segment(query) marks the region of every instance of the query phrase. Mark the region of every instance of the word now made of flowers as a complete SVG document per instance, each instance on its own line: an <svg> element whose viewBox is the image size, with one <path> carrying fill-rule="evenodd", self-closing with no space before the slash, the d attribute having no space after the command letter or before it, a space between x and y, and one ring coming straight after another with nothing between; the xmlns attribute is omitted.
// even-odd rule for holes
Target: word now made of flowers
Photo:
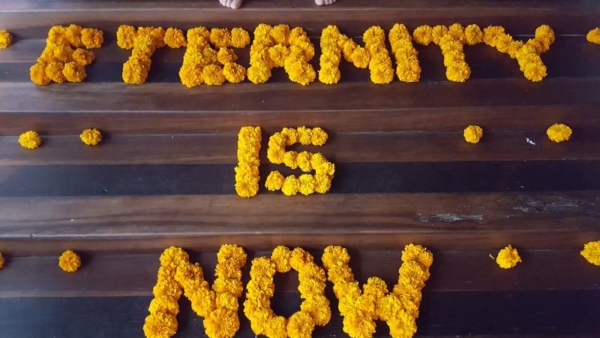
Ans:
<svg viewBox="0 0 600 338"><path fill-rule="evenodd" d="M312 255L301 248L290 249L284 246L275 247L270 257L255 257L251 264L249 281L245 287L242 282L242 270L248 257L242 247L235 245L223 245L217 255L216 278L212 286L205 280L201 266L190 262L188 254L181 248L173 247L167 248L160 257L160 266L149 309L143 328L145 336L149 338L167 338L176 334L178 326L176 317L179 311L178 301L182 294L190 300L192 310L202 317L206 335L210 338L231 338L238 332L240 325L238 314L239 304L238 300L246 288L246 296L243 305L244 315L249 319L252 331L257 335L264 335L270 338L311 338L315 326L323 326L329 323L331 316L330 302L325 295L326 281L332 282L335 296L339 299L338 309L343 318L343 330L352 338L372 338L376 328L376 320L386 321L390 329L390 335L395 338L412 337L417 331L416 321L422 296L422 290L430 276L429 270L433 262L433 254L421 245L408 244L402 251L398 282L390 292L385 281L377 277L370 277L361 290L349 265L350 257L346 249L339 246L330 246L325 249L321 259L323 267L316 264ZM302 302L298 311L288 318L276 315L271 308L271 299L275 293L274 277L276 273L286 273L293 269L298 272L299 290Z"/></svg>

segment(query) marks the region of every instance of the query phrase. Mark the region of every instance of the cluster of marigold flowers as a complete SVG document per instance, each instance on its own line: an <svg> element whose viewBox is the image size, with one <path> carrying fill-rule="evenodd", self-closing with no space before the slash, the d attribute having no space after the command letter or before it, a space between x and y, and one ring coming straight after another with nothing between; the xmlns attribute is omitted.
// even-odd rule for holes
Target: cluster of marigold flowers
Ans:
<svg viewBox="0 0 600 338"><path fill-rule="evenodd" d="M512 36L506 33L503 27L497 26L491 26L484 29L483 41L488 45L494 47L499 51L507 54L512 58L517 60L521 70L527 79L535 82L543 80L547 75L547 69L540 57L541 54L549 50L550 46L555 40L555 35L553 30L547 25L542 25L536 29L534 38L526 42L514 40Z"/></svg>
<svg viewBox="0 0 600 338"><path fill-rule="evenodd" d="M94 59L94 54L91 52L82 48L83 47L90 49L100 48L103 43L103 31L90 28L84 28L73 24L67 27L61 26L53 26L49 31L45 48L35 64L30 68L30 75L31 81L38 85L46 85L51 82L62 83L66 81L75 83L83 81L87 75L84 67L91 64Z"/></svg>
<svg viewBox="0 0 600 338"><path fill-rule="evenodd" d="M331 317L329 302L325 295L326 279L325 271L315 263L312 255L300 248L290 249L284 246L279 246L273 252L270 258L266 257L255 258L252 262L250 273L251 278L247 285L247 293L244 305L244 312L251 324L251 328L256 335L265 335L270 338L288 337L293 338L306 338L311 337L315 326L323 326L327 324ZM298 272L300 297L302 298L300 309L288 318L276 315L271 308L271 300L275 291L274 276L277 272L282 273L289 272L292 268Z"/></svg>
<svg viewBox="0 0 600 338"><path fill-rule="evenodd" d="M429 269L433 262L433 255L425 247L410 244L405 247L401 255L402 264L399 270L399 279L392 292L388 291L387 284L378 277L370 277L361 291L348 264L350 260L350 256L345 248L338 246L331 246L326 248L322 257L323 264L328 273L328 278L333 284L334 293L339 300L338 308L343 317L343 331L353 338L372 337L376 328L376 320L385 320L390 329L390 335L395 338L402 337L412 337L417 331L416 320L419 314L419 307L422 297L421 292L430 275Z"/></svg>
<svg viewBox="0 0 600 338"><path fill-rule="evenodd" d="M267 156L270 162L276 164L283 164L292 169L300 169L304 172L310 172L314 170L315 174L304 174L297 177L293 175L285 177L278 171L272 171L267 178L265 185L268 190L275 191L281 190L287 196L292 196L300 193L304 195L309 195L316 192L322 194L329 192L335 171L335 165L327 160L321 153L312 153L305 151L300 152L292 151L285 151L286 147L299 143L305 145L321 146L325 144L328 138L327 132L320 128L311 128L302 127L298 128L285 128L280 132L274 134L269 138Z"/></svg>
<svg viewBox="0 0 600 338"><path fill-rule="evenodd" d="M401 82L418 82L420 79L421 69L418 58L418 52L414 47L412 41L412 36L406 27L402 24L395 24L388 34L392 53L394 55L397 64L396 73Z"/></svg>
<svg viewBox="0 0 600 338"><path fill-rule="evenodd" d="M392 62L385 44L385 32L380 26L371 26L363 35L363 39L365 47L360 46L350 38L340 32L337 26L331 25L323 29L320 42L321 50L319 77L320 82L327 84L337 84L341 78L341 74L339 67L342 55L346 61L352 62L355 67L360 68L369 68L371 81L376 84L388 84L394 79L394 71L392 66Z"/></svg>
<svg viewBox="0 0 600 338"><path fill-rule="evenodd" d="M307 34L302 28L298 27L291 29L288 25L282 24L274 27L266 24L259 24L254 31L254 38L250 50L250 66L248 69L248 79L255 84L265 83L272 76L271 69L279 67L283 67L289 78L293 82L303 85L307 85L315 80L316 76L316 72L309 62L315 55L315 49Z"/></svg>
<svg viewBox="0 0 600 338"><path fill-rule="evenodd" d="M258 193L260 176L259 173L260 160L259 155L262 137L260 127L245 126L247 127L242 127L238 135L238 143L237 152L238 164L235 169L235 190L240 197L250 197L254 196Z"/></svg>
<svg viewBox="0 0 600 338"><path fill-rule="evenodd" d="M234 28L231 30L214 28L209 31L206 27L198 27L188 30L187 35L187 47L179 74L182 84L189 88L197 86L201 84L212 85L221 85L226 81L230 83L238 83L244 80L246 76L246 69L235 61L239 58L231 47L236 48L245 48L250 42L250 37L247 31L241 28ZM216 50L211 47L211 44L220 49Z"/></svg>
<svg viewBox="0 0 600 338"><path fill-rule="evenodd" d="M241 247L234 245L222 245L217 255L216 277L211 290L207 281L205 281L203 271L199 264L193 264L187 261L181 263L177 268L175 275L175 280L183 289L185 297L190 300L192 308L197 315L204 318L203 323L206 335L210 338L232 338L239 329L240 323L238 315L239 304L238 299L243 294L242 273L241 269L246 263L247 255Z"/></svg>
<svg viewBox="0 0 600 338"><path fill-rule="evenodd" d="M136 28L129 25L121 25L117 31L117 43L120 48L125 49L131 49L132 53L123 66L122 77L124 82L130 84L141 84L145 82L148 76L149 71L151 67L151 57L156 50L165 46L165 30L161 27L140 27Z"/></svg>
<svg viewBox="0 0 600 338"><path fill-rule="evenodd" d="M413 36L416 43L423 45L428 45L432 42L440 47L444 58L444 64L446 68L446 76L448 80L455 82L464 82L470 77L471 73L470 68L465 59L464 44L473 45L481 42L483 34L478 25L469 25L466 29L460 24L456 23L448 27L443 25L433 26L421 26L415 29Z"/></svg>

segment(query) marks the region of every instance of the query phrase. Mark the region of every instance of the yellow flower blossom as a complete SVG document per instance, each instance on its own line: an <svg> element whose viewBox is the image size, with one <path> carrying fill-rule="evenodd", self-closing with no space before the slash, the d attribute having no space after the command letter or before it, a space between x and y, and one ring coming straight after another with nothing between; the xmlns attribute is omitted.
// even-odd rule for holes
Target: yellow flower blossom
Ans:
<svg viewBox="0 0 600 338"><path fill-rule="evenodd" d="M21 134L18 140L19 144L24 148L30 149L34 149L40 146L41 144L41 139L37 132L33 131L28 131L22 134Z"/></svg>
<svg viewBox="0 0 600 338"><path fill-rule="evenodd" d="M89 146L94 146L101 142L102 139L102 135L100 131L96 129L86 129L81 133L80 138L83 143Z"/></svg>
<svg viewBox="0 0 600 338"><path fill-rule="evenodd" d="M266 180L265 187L270 191L276 191L280 190L284 186L283 185L285 178L280 172L276 171L272 171L268 176Z"/></svg>
<svg viewBox="0 0 600 338"><path fill-rule="evenodd" d="M547 135L550 140L557 143L569 140L572 134L572 129L566 125L562 124L554 124L547 129Z"/></svg>
<svg viewBox="0 0 600 338"><path fill-rule="evenodd" d="M92 63L94 59L94 55L92 52L82 49L78 48L73 52L72 56L73 60L82 66L84 66L88 65Z"/></svg>
<svg viewBox="0 0 600 338"><path fill-rule="evenodd" d="M589 31L586 36L587 41L592 42L590 43L600 44L600 28L596 28Z"/></svg>
<svg viewBox="0 0 600 338"><path fill-rule="evenodd" d="M236 191L240 197L250 197L255 196L258 192L259 187L258 183L260 179L258 172L258 168L260 164L259 155L261 144L261 131L260 127L242 127L238 135L238 166L235 168L236 172L236 181L235 185ZM244 173L245 169L249 167L250 171ZM243 173L241 176L237 173Z"/></svg>
<svg viewBox="0 0 600 338"><path fill-rule="evenodd" d="M63 252L59 258L59 264L58 264L61 269L66 272L74 272L78 270L81 265L81 260L79 256L75 252L71 250L66 250L68 251Z"/></svg>
<svg viewBox="0 0 600 338"><path fill-rule="evenodd" d="M90 49L95 49L101 47L104 41L103 36L103 31L97 29L87 28L82 28L81 31L81 42L85 48Z"/></svg>
<svg viewBox="0 0 600 338"><path fill-rule="evenodd" d="M515 267L518 263L522 262L522 260L518 253L517 249L512 247L513 246L509 245L508 246L500 250L496 258L496 262L498 266L504 269L509 269Z"/></svg>
<svg viewBox="0 0 600 338"><path fill-rule="evenodd" d="M76 62L69 62L64 65L63 74L66 80L70 82L75 83L81 82L87 77L84 66Z"/></svg>
<svg viewBox="0 0 600 338"><path fill-rule="evenodd" d="M581 254L588 262L597 266L600 266L600 241L597 241L593 242L589 242L585 244L583 249L581 252Z"/></svg>
<svg viewBox="0 0 600 338"><path fill-rule="evenodd" d="M12 43L12 36L5 30L0 30L0 49L4 49L9 47Z"/></svg>
<svg viewBox="0 0 600 338"><path fill-rule="evenodd" d="M173 48L179 48L187 46L187 42L185 38L184 34L182 30L178 28L168 28L165 32L164 38L164 42L168 47Z"/></svg>
<svg viewBox="0 0 600 338"><path fill-rule="evenodd" d="M52 81L58 83L62 83L66 81L66 77L63 73L65 64L61 62L50 62L46 67L46 76Z"/></svg>
<svg viewBox="0 0 600 338"><path fill-rule="evenodd" d="M222 67L212 64L203 68L202 73L202 78L204 83L208 85L221 85L226 81L223 71Z"/></svg>
<svg viewBox="0 0 600 338"><path fill-rule="evenodd" d="M227 29L212 28L210 32L210 36L209 38L211 43L218 48L231 46L232 40L231 32Z"/></svg>
<svg viewBox="0 0 600 338"><path fill-rule="evenodd" d="M475 144L479 142L483 135L483 129L480 127L476 125L471 125L464 129L464 131L463 135L466 142Z"/></svg>
<svg viewBox="0 0 600 338"><path fill-rule="evenodd" d="M238 48L245 48L250 42L250 38L249 33L245 30L241 28L233 28L231 31L231 47Z"/></svg>

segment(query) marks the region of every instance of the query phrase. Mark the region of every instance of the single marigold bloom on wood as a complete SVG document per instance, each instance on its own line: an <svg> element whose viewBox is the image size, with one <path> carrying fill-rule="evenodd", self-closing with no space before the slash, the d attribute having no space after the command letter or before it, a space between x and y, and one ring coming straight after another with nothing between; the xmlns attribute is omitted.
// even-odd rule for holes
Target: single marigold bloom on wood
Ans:
<svg viewBox="0 0 600 338"><path fill-rule="evenodd" d="M21 134L18 140L19 144L23 147L29 149L34 149L40 146L41 144L41 139L37 132L33 131L28 131L22 134Z"/></svg>
<svg viewBox="0 0 600 338"><path fill-rule="evenodd" d="M557 143L569 140L572 134L572 129L566 125L562 124L555 124L553 125L547 129L547 135L549 139Z"/></svg>
<svg viewBox="0 0 600 338"><path fill-rule="evenodd" d="M46 69L48 65L46 62L39 62L35 64L30 68L30 75L31 81L37 85L41 85L40 86L49 84L52 80L47 76L46 71Z"/></svg>
<svg viewBox="0 0 600 338"><path fill-rule="evenodd" d="M596 28L589 31L586 37L589 42L597 44L600 44L600 28Z"/></svg>
<svg viewBox="0 0 600 338"><path fill-rule="evenodd" d="M12 43L12 38L10 34L5 30L0 30L0 49L8 48Z"/></svg>
<svg viewBox="0 0 600 338"><path fill-rule="evenodd" d="M59 266L63 271L68 272L74 272L78 270L81 265L81 260L78 254L71 250L66 250L68 251L63 252L59 258Z"/></svg>
<svg viewBox="0 0 600 338"><path fill-rule="evenodd" d="M522 262L522 260L518 253L517 249L512 247L513 246L509 245L508 246L500 250L496 258L496 262L498 266L504 269L509 269L515 267L517 264Z"/></svg>
<svg viewBox="0 0 600 338"><path fill-rule="evenodd" d="M581 255L590 263L595 265L600 266L600 241L594 241L596 242L591 242L587 243L584 245L584 249L581 251Z"/></svg>
<svg viewBox="0 0 600 338"><path fill-rule="evenodd" d="M101 142L102 138L102 135L100 131L96 129L86 129L80 134L80 138L83 143L89 146L94 146Z"/></svg>
<svg viewBox="0 0 600 338"><path fill-rule="evenodd" d="M82 28L81 31L81 41L84 46L88 49L93 49L100 48L104 42L103 35L103 31L101 30L90 28Z"/></svg>
<svg viewBox="0 0 600 338"><path fill-rule="evenodd" d="M476 125L471 125L464 129L463 137L464 136L466 142L475 144L479 142L483 135L483 129L480 127Z"/></svg>

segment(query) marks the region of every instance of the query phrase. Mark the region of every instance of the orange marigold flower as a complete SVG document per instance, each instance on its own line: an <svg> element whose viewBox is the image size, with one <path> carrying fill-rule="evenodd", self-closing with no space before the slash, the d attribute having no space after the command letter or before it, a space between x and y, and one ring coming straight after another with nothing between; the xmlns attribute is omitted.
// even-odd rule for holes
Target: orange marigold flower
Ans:
<svg viewBox="0 0 600 338"><path fill-rule="evenodd" d="M66 250L68 251L63 252L59 258L59 266L63 271L68 272L74 272L78 270L81 265L81 260L78 254L71 250Z"/></svg>
<svg viewBox="0 0 600 338"><path fill-rule="evenodd" d="M134 42L137 35L137 30L132 26L126 25L119 26L116 34L117 38L117 44L120 48L125 49L132 49L134 46Z"/></svg>
<svg viewBox="0 0 600 338"><path fill-rule="evenodd" d="M277 191L282 189L285 178L279 171L272 171L268 176L265 183L265 187L270 191Z"/></svg>
<svg viewBox="0 0 600 338"><path fill-rule="evenodd" d="M81 30L81 41L87 49L91 49L100 48L104 42L103 35L103 31L101 30L89 28L85 28Z"/></svg>
<svg viewBox="0 0 600 338"><path fill-rule="evenodd" d="M223 65L230 63L235 62L238 58L234 51L230 49L226 48L220 48L217 54L217 60Z"/></svg>
<svg viewBox="0 0 600 338"><path fill-rule="evenodd" d="M587 41L592 42L590 43L600 44L600 28L596 28L589 31L586 36Z"/></svg>
<svg viewBox="0 0 600 338"><path fill-rule="evenodd" d="M508 269L512 268L522 261L521 257L520 257L516 248L513 248L510 244L508 246L499 251L498 255L496 259L498 266L504 269Z"/></svg>
<svg viewBox="0 0 600 338"><path fill-rule="evenodd" d="M102 138L102 135L100 131L96 129L86 129L80 134L80 138L83 143L89 146L94 146L101 142Z"/></svg>
<svg viewBox="0 0 600 338"><path fill-rule="evenodd" d="M231 31L231 47L238 48L245 48L250 42L250 38L249 33L245 30L241 28L233 28Z"/></svg>
<svg viewBox="0 0 600 338"><path fill-rule="evenodd" d="M220 48L223 47L227 47L231 45L232 41L232 37L231 32L227 29L212 28L210 32L210 36L209 38L211 43L215 46Z"/></svg>
<svg viewBox="0 0 600 338"><path fill-rule="evenodd" d="M585 244L583 250L581 251L581 255L590 263L595 265L600 266L600 241L597 241L593 242L589 242Z"/></svg>
<svg viewBox="0 0 600 338"><path fill-rule="evenodd" d="M221 85L226 81L225 77L223 73L223 69L219 66L214 64L212 64L203 68L202 73L202 78L205 84L210 85Z"/></svg>
<svg viewBox="0 0 600 338"><path fill-rule="evenodd" d="M75 83L82 82L86 77L87 76L85 70L84 66L83 66L76 62L70 62L66 63L63 70L63 74L65 77L67 81Z"/></svg>
<svg viewBox="0 0 600 338"><path fill-rule="evenodd" d="M483 135L483 129L480 127L476 125L471 125L464 129L463 135L466 142L475 144L479 142Z"/></svg>
<svg viewBox="0 0 600 338"><path fill-rule="evenodd" d="M569 140L572 134L572 129L566 125L562 124L554 124L547 129L547 135L549 139L557 143Z"/></svg>
<svg viewBox="0 0 600 338"><path fill-rule="evenodd" d="M245 79L246 73L246 69L242 66L236 63L230 62L232 63L226 63L223 68L223 73L227 81L231 83L237 83L241 82Z"/></svg>
<svg viewBox="0 0 600 338"><path fill-rule="evenodd" d="M37 85L45 85L49 84L51 80L46 74L46 72L47 64L38 62L38 63L34 64L30 69L30 75L31 81L35 83Z"/></svg>
<svg viewBox="0 0 600 338"><path fill-rule="evenodd" d="M74 61L78 63L82 66L84 66L88 65L92 63L94 59L94 55L92 52L82 49L78 48L73 52L72 57Z"/></svg>
<svg viewBox="0 0 600 338"><path fill-rule="evenodd" d="M4 49L9 47L12 43L12 36L5 30L0 30L0 49Z"/></svg>
<svg viewBox="0 0 600 338"><path fill-rule="evenodd" d="M295 175L290 175L285 178L283 185L281 189L285 196L293 196L297 194L300 190L300 182L298 178L297 179Z"/></svg>
<svg viewBox="0 0 600 338"><path fill-rule="evenodd" d="M185 38L184 34L182 30L178 28L168 28L165 33L164 40L165 43L168 47L173 48L179 48L187 46L187 42Z"/></svg>
<svg viewBox="0 0 600 338"><path fill-rule="evenodd" d="M2 269L3 268L5 263L5 259L3 255L2 254L1 252L0 255L0 269Z"/></svg>
<svg viewBox="0 0 600 338"><path fill-rule="evenodd" d="M66 81L66 77L63 73L64 69L64 63L60 62L49 62L46 68L46 76L52 81L58 83L62 83Z"/></svg>
<svg viewBox="0 0 600 338"><path fill-rule="evenodd" d="M40 146L41 144L41 139L38 133L34 131L28 131L22 134L21 134L18 140L19 144L24 148L30 149L34 149Z"/></svg>

